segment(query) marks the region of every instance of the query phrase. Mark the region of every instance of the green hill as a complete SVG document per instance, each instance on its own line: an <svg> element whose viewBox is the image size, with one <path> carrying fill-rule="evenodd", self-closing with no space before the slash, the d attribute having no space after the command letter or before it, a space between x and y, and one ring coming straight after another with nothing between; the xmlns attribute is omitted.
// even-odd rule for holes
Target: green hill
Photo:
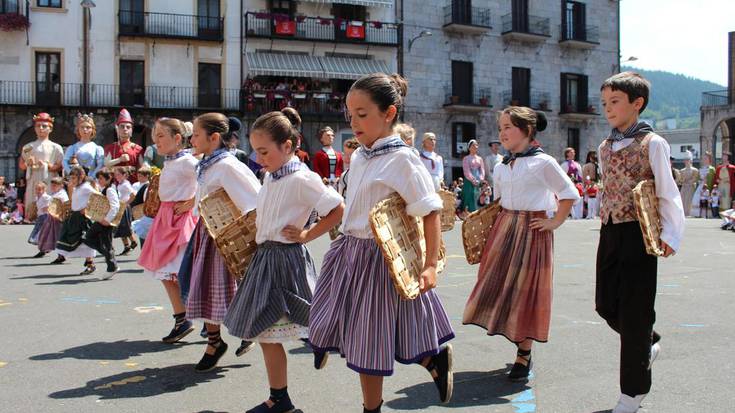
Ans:
<svg viewBox="0 0 735 413"><path fill-rule="evenodd" d="M651 81L653 87L650 102L642 117L648 119L659 120L677 118L677 128L699 128L701 97L702 92L727 89L726 87L715 83L665 71L653 71L624 66L622 70L632 70L639 73Z"/></svg>

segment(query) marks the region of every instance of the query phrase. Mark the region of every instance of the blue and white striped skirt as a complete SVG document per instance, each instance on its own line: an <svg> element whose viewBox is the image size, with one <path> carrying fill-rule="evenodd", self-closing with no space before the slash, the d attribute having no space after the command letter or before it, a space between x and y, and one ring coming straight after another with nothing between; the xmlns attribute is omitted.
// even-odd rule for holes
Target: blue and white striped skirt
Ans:
<svg viewBox="0 0 735 413"><path fill-rule="evenodd" d="M262 333L276 324L282 325L284 316L292 323L305 327L309 326L309 314L312 298L312 293L316 280L316 270L308 249L301 244L288 244L270 241L259 244L236 295L227 312L224 323L231 335L245 339L254 339Z"/></svg>
<svg viewBox="0 0 735 413"><path fill-rule="evenodd" d="M454 335L449 319L436 292L432 289L413 300L403 300L394 287L382 254L374 239L362 239L349 236L342 236L333 242L324 259L323 267L316 286L310 317L310 342L316 352L335 351L345 357L349 368L363 374L386 376L392 375L394 360L404 364L418 363L424 358L438 353L440 345L452 339Z"/></svg>

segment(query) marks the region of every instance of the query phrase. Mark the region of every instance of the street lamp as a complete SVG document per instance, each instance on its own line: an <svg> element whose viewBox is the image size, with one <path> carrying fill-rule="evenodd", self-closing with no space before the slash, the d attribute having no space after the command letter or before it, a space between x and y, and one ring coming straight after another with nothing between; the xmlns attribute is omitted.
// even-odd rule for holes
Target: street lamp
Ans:
<svg viewBox="0 0 735 413"><path fill-rule="evenodd" d="M420 34L413 38L409 40L408 47L408 52L410 53L413 43L417 40L423 37L428 37L433 36L431 32L427 30L423 30Z"/></svg>
<svg viewBox="0 0 735 413"><path fill-rule="evenodd" d="M83 9L83 88L82 105L86 107L88 101L89 62L89 33L91 26L91 8L97 7L93 0L82 0L80 4Z"/></svg>
<svg viewBox="0 0 735 413"><path fill-rule="evenodd" d="M620 62L620 59L618 64L613 64L611 68L611 70L613 74L618 73L620 72L622 68L622 64L639 60L636 56L631 56L626 59L627 60L621 61Z"/></svg>

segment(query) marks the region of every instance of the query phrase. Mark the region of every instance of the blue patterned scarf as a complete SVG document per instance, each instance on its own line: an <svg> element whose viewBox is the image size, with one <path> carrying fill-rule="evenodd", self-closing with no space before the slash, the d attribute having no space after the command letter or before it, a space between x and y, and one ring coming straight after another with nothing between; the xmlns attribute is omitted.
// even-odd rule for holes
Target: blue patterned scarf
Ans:
<svg viewBox="0 0 735 413"><path fill-rule="evenodd" d="M396 136L392 136L391 138L381 144L380 146L374 147L370 149L363 145L361 147L360 154L366 159L371 159L375 157L396 151L403 147L409 147L400 137Z"/></svg>
<svg viewBox="0 0 735 413"><path fill-rule="evenodd" d="M173 155L166 155L165 157L165 161L170 161L178 159L188 154L189 152L186 150L182 150Z"/></svg>
<svg viewBox="0 0 735 413"><path fill-rule="evenodd" d="M233 156L227 148L220 148L212 153L210 156L206 156L201 160L197 166L196 170L197 174L197 179L200 184L204 184L203 179L206 170L221 160L229 156Z"/></svg>
<svg viewBox="0 0 735 413"><path fill-rule="evenodd" d="M295 172L306 168L304 164L298 159L292 159L283 165L277 170L270 174L273 180L276 181Z"/></svg>
<svg viewBox="0 0 735 413"><path fill-rule="evenodd" d="M633 138L641 134L653 132L653 128L647 122L640 121L629 128L623 132L620 132L617 128L613 128L608 139L614 142L618 142L624 139Z"/></svg>

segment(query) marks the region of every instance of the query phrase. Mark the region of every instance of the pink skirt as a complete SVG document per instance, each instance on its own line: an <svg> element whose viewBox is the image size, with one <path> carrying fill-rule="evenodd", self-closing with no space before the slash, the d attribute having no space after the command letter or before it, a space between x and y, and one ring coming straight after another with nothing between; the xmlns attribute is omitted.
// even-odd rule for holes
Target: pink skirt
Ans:
<svg viewBox="0 0 735 413"><path fill-rule="evenodd" d="M177 202L162 202L149 233L137 263L145 269L154 272L174 260L181 250L185 249L196 227L197 219L190 211L180 215L176 215L173 208Z"/></svg>
<svg viewBox="0 0 735 413"><path fill-rule="evenodd" d="M52 251L56 248L56 244L60 236L63 223L55 219L49 215L39 231L38 236L38 245L39 251L46 252Z"/></svg>

